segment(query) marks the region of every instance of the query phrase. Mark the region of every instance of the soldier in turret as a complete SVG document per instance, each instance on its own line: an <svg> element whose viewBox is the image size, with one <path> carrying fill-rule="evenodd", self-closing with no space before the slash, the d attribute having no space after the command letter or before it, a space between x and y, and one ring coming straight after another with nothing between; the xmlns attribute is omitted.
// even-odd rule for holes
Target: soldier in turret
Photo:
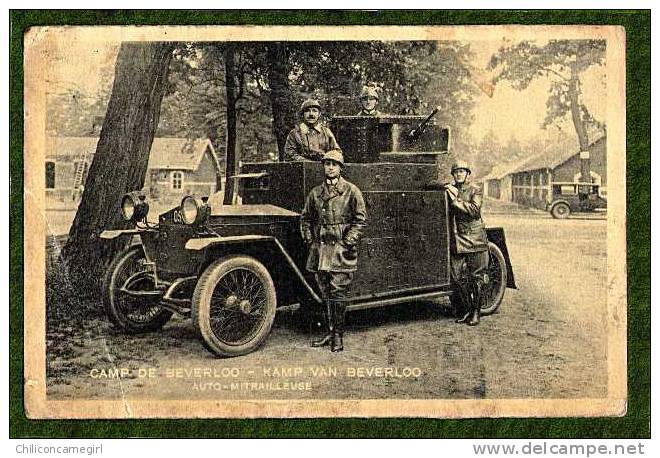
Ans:
<svg viewBox="0 0 660 458"><path fill-rule="evenodd" d="M472 171L465 161L458 161L451 167L451 173L455 182L445 185L449 202L449 207L453 222L455 237L455 246L452 246L451 267L452 280L457 287L465 310L465 315L455 322L460 323L466 323L471 326L477 325L480 320L480 313L482 302L485 298L484 291L489 280L487 272L489 260L488 242L484 224L481 218L482 192L480 188L472 184L467 180Z"/></svg>
<svg viewBox="0 0 660 458"><path fill-rule="evenodd" d="M357 116L377 116L381 115L380 111L376 110L379 102L379 94L377 90L373 87L365 86L362 90L360 96L360 100L361 110L357 114Z"/></svg>
<svg viewBox="0 0 660 458"><path fill-rule="evenodd" d="M313 188L307 197L301 218L301 232L303 239L309 246L309 252L306 269L314 273L325 303L325 314L327 321L327 333L320 339L312 342L312 346L317 347L330 345L333 352L343 350L344 317L349 290L358 262L357 244L366 225L367 218L365 201L361 192L357 186L347 181L341 176L344 160L341 150L331 150L324 155L323 162L325 178L323 183Z"/></svg>
<svg viewBox="0 0 660 458"><path fill-rule="evenodd" d="M302 117L303 121L296 125L290 132L286 140L285 147L285 161L320 161L325 153L330 150L339 149L339 145L330 129L322 125L319 120L321 112L321 107L318 101L313 99L308 99L302 103L299 113Z"/></svg>

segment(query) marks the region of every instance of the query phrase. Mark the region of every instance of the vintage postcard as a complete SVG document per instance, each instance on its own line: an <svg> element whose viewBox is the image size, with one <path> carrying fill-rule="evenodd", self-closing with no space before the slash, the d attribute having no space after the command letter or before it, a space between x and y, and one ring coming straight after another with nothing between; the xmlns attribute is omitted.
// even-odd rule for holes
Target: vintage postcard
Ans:
<svg viewBox="0 0 660 458"><path fill-rule="evenodd" d="M502 417L618 416L626 413L626 384L625 31L619 26L295 26L95 27L32 27L25 35L25 233L25 406L29 418Z"/></svg>

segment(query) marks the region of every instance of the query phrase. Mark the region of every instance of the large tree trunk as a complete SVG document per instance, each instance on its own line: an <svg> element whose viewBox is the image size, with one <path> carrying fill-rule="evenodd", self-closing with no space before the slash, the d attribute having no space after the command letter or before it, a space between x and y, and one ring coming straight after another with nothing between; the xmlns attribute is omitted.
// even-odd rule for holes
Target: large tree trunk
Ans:
<svg viewBox="0 0 660 458"><path fill-rule="evenodd" d="M218 155L220 154L221 138L221 133L225 128L222 118L218 118L209 122L206 130L207 136L211 142L216 152L215 172L216 176L216 192L223 190L223 185L222 183L224 175L221 158ZM218 56L216 65L221 66L221 61L220 56L223 56L221 60L224 60L224 49L221 44L216 43L216 44L211 45L215 56Z"/></svg>
<svg viewBox="0 0 660 458"><path fill-rule="evenodd" d="M235 185L234 180L230 180L230 177L236 174L237 166L236 143L236 103L237 99L236 74L236 67L235 46L230 43L226 45L224 54L225 66L225 78L227 111L226 132L226 163L225 172L227 184L224 195L224 204L229 205L233 202Z"/></svg>
<svg viewBox="0 0 660 458"><path fill-rule="evenodd" d="M290 87L288 78L290 73L288 57L288 52L285 44L280 42L268 43L267 51L268 71L270 94L270 99L272 108L274 132L277 142L280 161L284 159L284 148L287 136L296 121L296 112L293 94Z"/></svg>
<svg viewBox="0 0 660 458"><path fill-rule="evenodd" d="M570 105L572 120L578 137L580 152L586 152L589 146L588 134L582 118L581 107L579 100L579 74L576 65L571 65L571 74L569 82L568 94ZM590 172L590 160L589 156L581 154L580 164L581 168L581 181L586 182L591 181Z"/></svg>
<svg viewBox="0 0 660 458"><path fill-rule="evenodd" d="M168 70L174 44L164 43L122 43L118 54L112 91L96 150L85 185L83 195L74 220L64 252L72 279L82 290L86 287L95 289L95 282L101 278L105 262L119 245L100 241L99 236L104 229L128 227L120 214L120 199L127 192L141 189L144 184L150 150L159 119L161 104L166 88Z"/></svg>

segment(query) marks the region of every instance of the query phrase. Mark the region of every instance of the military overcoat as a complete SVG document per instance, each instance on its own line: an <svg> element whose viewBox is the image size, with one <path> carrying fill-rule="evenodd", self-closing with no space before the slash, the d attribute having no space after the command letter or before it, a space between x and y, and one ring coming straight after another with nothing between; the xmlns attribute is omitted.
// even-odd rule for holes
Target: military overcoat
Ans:
<svg viewBox="0 0 660 458"><path fill-rule="evenodd" d="M306 267L311 272L327 271L332 272L352 272L357 270L357 245L366 225L367 217L365 201L361 192L355 185L347 181L340 176L338 182L334 186L324 183L312 189L307 197L301 219L301 231L303 239L310 243L310 249Z"/></svg>
<svg viewBox="0 0 660 458"><path fill-rule="evenodd" d="M480 188L470 183L465 183L461 186L455 186L459 193L454 197L452 193L448 191L449 205L450 211L453 218L453 223L456 243L454 249L458 254L480 252L488 250L488 242L484 224L481 215L481 210L483 199L482 192Z"/></svg>
<svg viewBox="0 0 660 458"><path fill-rule="evenodd" d="M320 161L325 153L330 150L339 149L339 145L330 129L318 123L311 127L303 121L294 127L290 132L285 143L285 161Z"/></svg>

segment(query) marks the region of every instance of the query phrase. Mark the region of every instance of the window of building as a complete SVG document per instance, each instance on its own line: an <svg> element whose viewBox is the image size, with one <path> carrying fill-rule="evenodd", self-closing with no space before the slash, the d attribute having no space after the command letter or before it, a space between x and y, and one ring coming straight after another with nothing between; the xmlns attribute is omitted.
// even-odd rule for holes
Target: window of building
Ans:
<svg viewBox="0 0 660 458"><path fill-rule="evenodd" d="M45 177L46 185L46 189L54 189L55 187L55 163L53 162L46 162Z"/></svg>
<svg viewBox="0 0 660 458"><path fill-rule="evenodd" d="M184 173L180 171L176 171L172 173L172 189L174 189L178 190L183 188Z"/></svg>

